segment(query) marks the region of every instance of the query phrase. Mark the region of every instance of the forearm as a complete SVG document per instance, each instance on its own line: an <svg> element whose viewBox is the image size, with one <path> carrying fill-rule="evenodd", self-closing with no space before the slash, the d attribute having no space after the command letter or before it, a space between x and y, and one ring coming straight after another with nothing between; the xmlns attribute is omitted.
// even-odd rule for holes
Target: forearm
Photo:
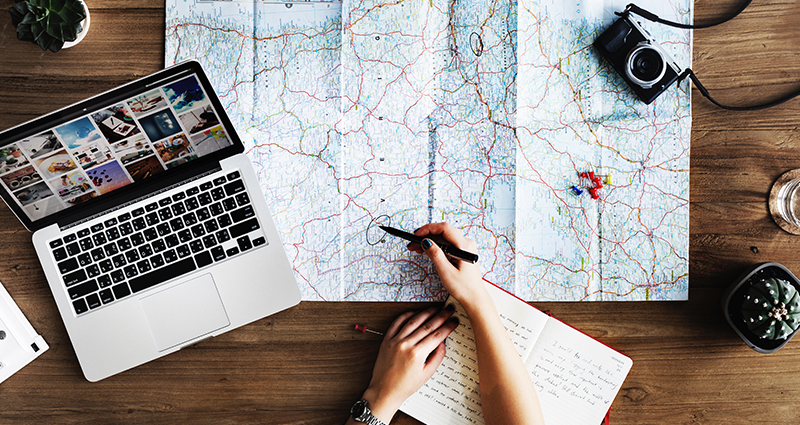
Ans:
<svg viewBox="0 0 800 425"><path fill-rule="evenodd" d="M483 303L480 307L467 310L475 336L480 383L481 401L484 416L487 424L544 424L537 395L529 374L520 356L510 340L493 303Z"/></svg>
<svg viewBox="0 0 800 425"><path fill-rule="evenodd" d="M374 416L385 424L389 424L394 415L399 408L396 402L391 402L377 392L379 391L369 387L364 393L361 399L367 400L369 408ZM345 424L346 425L360 425L350 416Z"/></svg>

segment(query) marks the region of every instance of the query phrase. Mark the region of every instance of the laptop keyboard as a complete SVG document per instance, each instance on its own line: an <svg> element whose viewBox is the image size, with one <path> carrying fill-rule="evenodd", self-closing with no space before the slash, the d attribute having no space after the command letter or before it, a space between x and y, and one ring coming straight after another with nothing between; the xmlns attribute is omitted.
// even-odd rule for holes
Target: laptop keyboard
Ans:
<svg viewBox="0 0 800 425"><path fill-rule="evenodd" d="M267 243L239 172L235 171L186 185L187 189L156 196L140 203L144 205L92 224L74 228L74 232L49 242L51 250L76 314L80 315L147 289L171 279L238 255L253 248Z"/></svg>

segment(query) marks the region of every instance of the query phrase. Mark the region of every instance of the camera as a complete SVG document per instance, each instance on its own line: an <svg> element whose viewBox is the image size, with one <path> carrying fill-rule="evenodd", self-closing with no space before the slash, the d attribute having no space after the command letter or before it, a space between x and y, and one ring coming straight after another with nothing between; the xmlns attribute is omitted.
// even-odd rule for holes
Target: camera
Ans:
<svg viewBox="0 0 800 425"><path fill-rule="evenodd" d="M636 22L627 13L623 13L621 18L614 22L606 31L599 35L593 44L600 54L608 60L616 70L630 86L641 100L647 104L651 103L662 93L679 78L680 71L677 65L664 49Z"/></svg>

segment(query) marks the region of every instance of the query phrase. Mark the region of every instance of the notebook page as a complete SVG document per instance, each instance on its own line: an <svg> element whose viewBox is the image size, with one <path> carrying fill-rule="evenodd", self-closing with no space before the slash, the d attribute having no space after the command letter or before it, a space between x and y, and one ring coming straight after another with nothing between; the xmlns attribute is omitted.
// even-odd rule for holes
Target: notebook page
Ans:
<svg viewBox="0 0 800 425"><path fill-rule="evenodd" d="M547 323L526 363L536 388L546 425L597 424L601 422L619 390L632 365L631 359L553 318Z"/></svg>
<svg viewBox="0 0 800 425"><path fill-rule="evenodd" d="M448 301L457 307L453 316L458 318L460 323L445 342L447 349L446 357L433 376L422 388L402 405L400 410L426 424L433 425L465 425L484 424L480 399L477 359L474 336L470 321L461 305L451 297ZM533 350L536 339L549 319L545 314L488 283L487 289L494 300L508 334L518 352L524 357Z"/></svg>

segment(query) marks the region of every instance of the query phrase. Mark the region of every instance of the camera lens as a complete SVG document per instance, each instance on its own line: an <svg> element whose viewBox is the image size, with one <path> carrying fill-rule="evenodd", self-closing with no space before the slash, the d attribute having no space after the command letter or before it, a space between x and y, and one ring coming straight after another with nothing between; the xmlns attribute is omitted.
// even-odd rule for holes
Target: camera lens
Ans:
<svg viewBox="0 0 800 425"><path fill-rule="evenodd" d="M636 84L646 89L650 88L664 76L666 70L664 57L660 51L656 49L648 43L640 43L629 53L627 63L626 74Z"/></svg>
<svg viewBox="0 0 800 425"><path fill-rule="evenodd" d="M664 65L658 52L650 49L642 49L632 56L631 63L631 70L634 75L641 80L646 82L657 80Z"/></svg>

